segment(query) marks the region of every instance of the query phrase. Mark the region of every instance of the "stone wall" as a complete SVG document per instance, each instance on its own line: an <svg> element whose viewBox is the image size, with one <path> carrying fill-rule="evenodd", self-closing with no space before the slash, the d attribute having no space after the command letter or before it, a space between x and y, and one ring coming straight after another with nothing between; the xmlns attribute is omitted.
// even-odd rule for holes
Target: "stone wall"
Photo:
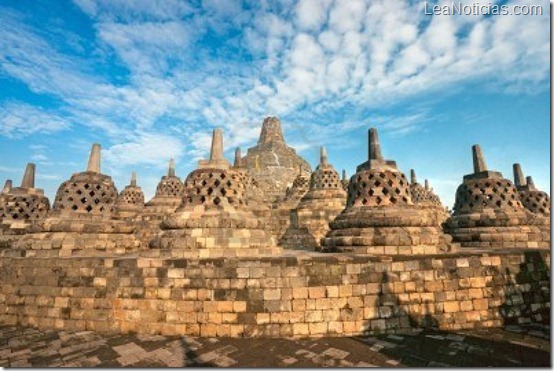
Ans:
<svg viewBox="0 0 554 371"><path fill-rule="evenodd" d="M0 257L0 324L9 325L16 324L58 329L171 334L198 336L239 336L258 337L267 336L341 336L394 331L414 327L436 327L453 330L466 328L500 326L506 323L548 322L550 307L550 255L548 251L529 250L475 254L466 251L453 255L410 257L399 256L383 259L348 255L290 252L289 256L248 259L204 259L194 260L128 257L16 258Z"/></svg>

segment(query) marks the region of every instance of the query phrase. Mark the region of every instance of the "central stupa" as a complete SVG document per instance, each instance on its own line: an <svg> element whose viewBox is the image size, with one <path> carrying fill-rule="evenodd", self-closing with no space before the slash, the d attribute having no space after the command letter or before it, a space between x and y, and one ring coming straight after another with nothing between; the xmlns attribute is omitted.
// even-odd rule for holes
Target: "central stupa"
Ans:
<svg viewBox="0 0 554 371"><path fill-rule="evenodd" d="M249 173L257 182L260 188L264 193L268 202L273 202L276 198L285 194L287 188L292 184L300 170L304 171L308 176L311 171L309 163L297 154L295 150L286 144L282 130L280 121L275 117L266 117L263 122L260 136L256 146L248 149L246 156L241 160Z"/></svg>

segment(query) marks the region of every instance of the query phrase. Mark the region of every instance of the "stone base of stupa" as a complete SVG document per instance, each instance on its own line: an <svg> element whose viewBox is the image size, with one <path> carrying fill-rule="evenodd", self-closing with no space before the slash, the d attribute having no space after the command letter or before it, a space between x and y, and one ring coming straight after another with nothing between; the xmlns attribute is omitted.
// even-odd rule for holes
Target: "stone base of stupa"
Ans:
<svg viewBox="0 0 554 371"><path fill-rule="evenodd" d="M17 240L12 246L13 250L25 251L26 256L66 256L81 255L92 256L104 254L122 254L137 251L141 245L134 235L136 227L134 223L109 219L75 219L49 218L41 223L33 224L30 232Z"/></svg>
<svg viewBox="0 0 554 371"><path fill-rule="evenodd" d="M452 238L444 233L440 227L435 225L432 217L414 206L398 208L387 206L389 207L367 209L361 208L350 208L339 214L335 220L330 223L331 230L322 241L322 252L350 252L360 254L391 255L434 254L452 253L458 251L458 245L451 242Z"/></svg>
<svg viewBox="0 0 554 371"><path fill-rule="evenodd" d="M330 229L329 225L344 208L346 200L345 194L341 191L342 198L326 198L321 192L313 194L314 192L308 193L297 209L291 211L290 217L291 223L282 237L279 244L286 248L314 249L319 250L321 246L321 240L327 233Z"/></svg>
<svg viewBox="0 0 554 371"><path fill-rule="evenodd" d="M445 231L454 237L454 241L459 242L462 247L497 248L550 248L550 221L548 218L528 212L508 212L489 210L486 209L481 212L454 216L449 219L445 224Z"/></svg>
<svg viewBox="0 0 554 371"><path fill-rule="evenodd" d="M219 257L242 257L264 255L275 255L280 253L282 249L275 247L275 240L266 229L263 222L250 213L238 211L233 208L226 210L199 205L190 211L181 211L172 217L162 221L161 227L163 231L160 236L153 239L150 244L150 248L170 251L170 257L198 258Z"/></svg>

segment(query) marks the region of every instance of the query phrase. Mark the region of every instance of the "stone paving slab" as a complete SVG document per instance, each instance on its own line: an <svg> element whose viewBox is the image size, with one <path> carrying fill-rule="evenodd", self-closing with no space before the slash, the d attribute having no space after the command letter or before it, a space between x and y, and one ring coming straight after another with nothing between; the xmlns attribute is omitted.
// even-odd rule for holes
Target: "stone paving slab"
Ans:
<svg viewBox="0 0 554 371"><path fill-rule="evenodd" d="M509 326L503 329L485 329L453 332L433 331L429 330L378 336L360 337L307 339L199 338L134 334L108 335L87 331L73 332L49 330L43 331L32 328L0 326L0 367L182 367L186 366L243 367L428 367L479 366L550 367L550 326L532 325L527 327Z"/></svg>

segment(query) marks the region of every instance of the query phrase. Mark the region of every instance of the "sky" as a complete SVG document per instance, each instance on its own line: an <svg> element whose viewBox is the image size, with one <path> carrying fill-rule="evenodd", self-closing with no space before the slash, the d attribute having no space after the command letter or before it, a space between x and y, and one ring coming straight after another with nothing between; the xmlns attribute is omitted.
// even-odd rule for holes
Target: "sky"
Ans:
<svg viewBox="0 0 554 371"><path fill-rule="evenodd" d="M378 127L384 158L393 159L406 174L413 167L421 184L426 177L445 205L453 206L456 189L464 175L472 172L471 145L481 144L489 168L513 179L512 164L518 161L540 189L550 192L550 29L549 1L491 1L513 8L514 4L542 4L544 15L426 15L421 1L360 0L204 1L159 0L141 1L103 0L48 1L44 0L0 1L0 182L9 177L19 186L26 162L37 164L36 186L44 189L51 202L60 183L85 168L92 142L102 143L102 172L112 176L119 190L129 183L130 173L136 170L147 199L152 197L160 177L166 173L168 159L175 158L177 175L184 179L208 153L212 128L219 127L224 131L225 155L232 161L235 146L244 152L256 143L264 117L277 116L281 121L287 142L315 167L320 145L326 145L330 163L352 176L356 166L367 159L367 129Z"/></svg>

